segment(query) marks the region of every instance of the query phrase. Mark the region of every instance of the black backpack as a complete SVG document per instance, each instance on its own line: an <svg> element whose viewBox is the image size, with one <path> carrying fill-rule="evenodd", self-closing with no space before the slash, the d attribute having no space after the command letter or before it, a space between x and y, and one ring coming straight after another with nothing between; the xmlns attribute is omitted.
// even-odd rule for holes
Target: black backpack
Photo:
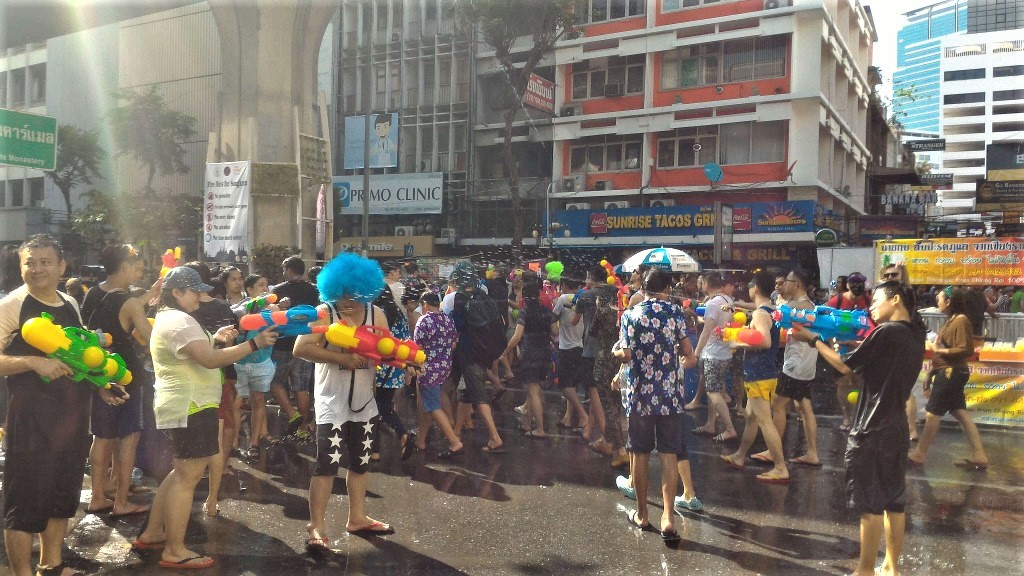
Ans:
<svg viewBox="0 0 1024 576"><path fill-rule="evenodd" d="M468 344L472 359L475 363L488 366L502 355L507 345L505 337L505 329L494 301L487 295L481 292L474 292L472 296L466 300L463 319L464 323L463 327Z"/></svg>

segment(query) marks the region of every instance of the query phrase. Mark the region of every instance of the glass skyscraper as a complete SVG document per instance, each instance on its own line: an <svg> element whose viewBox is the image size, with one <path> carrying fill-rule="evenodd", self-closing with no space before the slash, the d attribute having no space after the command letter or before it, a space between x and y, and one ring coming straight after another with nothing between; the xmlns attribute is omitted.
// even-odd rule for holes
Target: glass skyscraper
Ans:
<svg viewBox="0 0 1024 576"><path fill-rule="evenodd" d="M906 13L906 22L897 35L897 68L893 76L893 90L908 89L913 95L913 100L894 95L894 107L905 131L910 132L939 134L941 102L940 93L940 74L941 38L950 34L966 31L968 22L968 0L946 0L941 2Z"/></svg>

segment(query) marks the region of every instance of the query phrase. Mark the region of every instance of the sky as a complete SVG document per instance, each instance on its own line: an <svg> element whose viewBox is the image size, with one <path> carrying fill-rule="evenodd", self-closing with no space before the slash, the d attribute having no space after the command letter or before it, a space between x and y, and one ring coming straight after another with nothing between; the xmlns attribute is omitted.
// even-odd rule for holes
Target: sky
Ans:
<svg viewBox="0 0 1024 576"><path fill-rule="evenodd" d="M860 0L863 6L870 7L878 38L874 47L873 60L872 64L881 68L885 82L882 93L887 96L891 96L891 77L896 68L896 45L897 33L904 21L903 14L910 11L939 2L941 0Z"/></svg>

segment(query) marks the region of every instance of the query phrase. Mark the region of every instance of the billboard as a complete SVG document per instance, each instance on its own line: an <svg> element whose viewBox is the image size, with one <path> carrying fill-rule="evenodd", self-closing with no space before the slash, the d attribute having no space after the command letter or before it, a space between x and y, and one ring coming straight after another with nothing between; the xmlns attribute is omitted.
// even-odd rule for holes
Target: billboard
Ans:
<svg viewBox="0 0 1024 576"><path fill-rule="evenodd" d="M443 206L443 174L439 172L423 173L376 175L370 175L370 214L378 215L393 214L441 214ZM351 176L335 176L333 180L335 214L340 215L362 215L363 205L363 178L360 174Z"/></svg>
<svg viewBox="0 0 1024 576"><path fill-rule="evenodd" d="M912 284L1024 286L1024 264L1021 255L1024 251L1024 239L1008 237L1004 238L949 238L929 240L897 240L876 242L877 261L883 263L902 263L906 265Z"/></svg>
<svg viewBox="0 0 1024 576"><path fill-rule="evenodd" d="M523 97L523 104L527 105L547 113L554 113L554 83L531 72Z"/></svg>
<svg viewBox="0 0 1024 576"><path fill-rule="evenodd" d="M213 262L247 263L249 251L250 164L247 160L238 162L206 163L205 190L203 217L203 252L206 261Z"/></svg>
<svg viewBox="0 0 1024 576"><path fill-rule="evenodd" d="M369 140L370 151L369 158L369 168L398 168L398 150L399 116L397 112L391 113L373 114L369 116L371 122ZM362 169L364 161L366 116L345 117L344 160L344 169Z"/></svg>
<svg viewBox="0 0 1024 576"><path fill-rule="evenodd" d="M982 210L1019 209L1024 208L1024 140L1013 142L997 142L988 145L986 149L986 179L978 182L976 190L976 209Z"/></svg>
<svg viewBox="0 0 1024 576"><path fill-rule="evenodd" d="M717 216L714 204L594 210L564 210L556 213L556 220L575 237L597 236L620 237L687 235L713 235ZM733 203L732 221L734 234L750 234L788 232L814 232L813 218L815 201L783 201L777 202ZM723 258L729 253L723 251Z"/></svg>

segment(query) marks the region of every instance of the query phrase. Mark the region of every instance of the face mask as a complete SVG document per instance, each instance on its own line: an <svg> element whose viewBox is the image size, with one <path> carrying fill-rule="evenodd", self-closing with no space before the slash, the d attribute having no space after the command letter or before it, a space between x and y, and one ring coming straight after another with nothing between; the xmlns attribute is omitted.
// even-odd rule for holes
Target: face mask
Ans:
<svg viewBox="0 0 1024 576"><path fill-rule="evenodd" d="M861 283L850 284L850 290L854 295L859 296L865 293L865 284Z"/></svg>

